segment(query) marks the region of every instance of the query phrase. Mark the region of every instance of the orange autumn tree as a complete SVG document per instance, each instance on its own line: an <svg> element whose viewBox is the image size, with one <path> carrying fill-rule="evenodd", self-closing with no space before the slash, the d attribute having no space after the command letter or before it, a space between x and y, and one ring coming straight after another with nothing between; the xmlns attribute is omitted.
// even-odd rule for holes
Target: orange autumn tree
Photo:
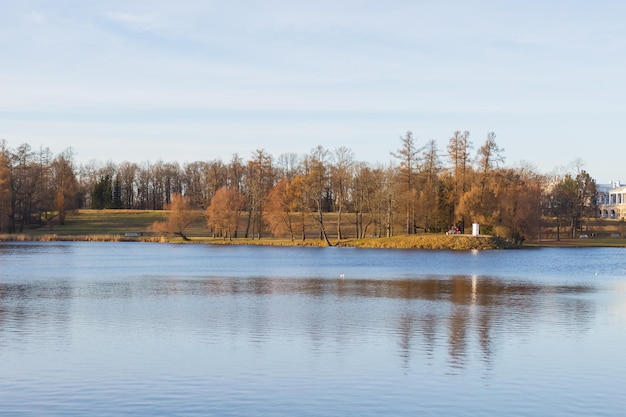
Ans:
<svg viewBox="0 0 626 417"><path fill-rule="evenodd" d="M230 240L237 235L237 226L239 218L244 202L244 198L236 190L225 187L221 187L214 195L209 206L206 211L207 223L212 230L214 236L221 236Z"/></svg>
<svg viewBox="0 0 626 417"><path fill-rule="evenodd" d="M288 233L292 241L295 240L295 228L298 222L298 218L293 216L299 211L302 212L302 186L300 176L296 176L291 182L286 177L280 180L269 192L266 198L265 211L266 221L270 230L273 235ZM302 223L302 229L304 230L304 223ZM303 241L304 239L304 231L303 232Z"/></svg>
<svg viewBox="0 0 626 417"><path fill-rule="evenodd" d="M187 228L195 221L198 216L197 213L192 210L188 199L180 194L174 193L171 198L171 202L165 206L165 209L169 211L167 219L165 222L155 222L152 227L153 230L165 233L172 233L180 236L186 241L191 240L187 237L186 232Z"/></svg>

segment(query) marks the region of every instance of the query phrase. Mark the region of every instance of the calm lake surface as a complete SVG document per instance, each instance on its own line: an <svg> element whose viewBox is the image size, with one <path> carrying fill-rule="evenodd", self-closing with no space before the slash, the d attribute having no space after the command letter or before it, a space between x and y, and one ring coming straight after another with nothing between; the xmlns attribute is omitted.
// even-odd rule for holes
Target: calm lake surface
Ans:
<svg viewBox="0 0 626 417"><path fill-rule="evenodd" d="M0 416L136 415L293 416L539 416L624 416L626 399L626 249L533 249L517 251L456 252L317 248L63 242L59 243L0 243Z"/></svg>

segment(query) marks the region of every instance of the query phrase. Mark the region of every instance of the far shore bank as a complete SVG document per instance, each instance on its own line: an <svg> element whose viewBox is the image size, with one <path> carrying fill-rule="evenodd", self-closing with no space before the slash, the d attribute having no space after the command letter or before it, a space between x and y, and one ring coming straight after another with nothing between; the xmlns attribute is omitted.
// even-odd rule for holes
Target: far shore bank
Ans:
<svg viewBox="0 0 626 417"><path fill-rule="evenodd" d="M466 235L423 234L418 235L383 238L346 239L330 242L333 247L375 248L386 249L458 250L494 250L548 247L560 247L564 248L579 247L626 247L626 239L573 239L547 240L528 242L523 245L517 245L500 238L484 235L476 236ZM53 241L106 242L149 242L189 244L236 245L287 246L299 246L326 247L329 245L323 240L317 239L297 240L269 238L254 239L248 238L239 238L229 239L205 237L191 237L187 240L174 236L149 235L101 234L68 235L62 234L23 234L0 234L0 242L19 241L38 241L42 242Z"/></svg>
<svg viewBox="0 0 626 417"><path fill-rule="evenodd" d="M161 210L96 210L86 209L73 211L67 215L64 224L59 224L57 217L52 217L41 224L24 227L24 233L8 234L0 234L0 241L43 241L144 242L181 243L225 245L303 246L328 246L327 241L320 239L319 226L311 220L306 225L305 241L297 235L293 240L283 234L273 237L264 235L260 238L247 238L239 237L231 239L212 237L206 225L206 219L203 213L198 210L195 221L184 231L189 240L185 240L178 235L157 232L152 225L166 220L169 212ZM589 234L581 235L581 238L562 238L558 241L548 228L542 234L543 239L539 241L526 240L523 245L514 244L504 239L488 235L473 236L469 234L449 235L442 233L420 233L413 235L401 235L387 238L383 237L351 238L337 239L338 230L328 230L330 246L343 247L396 249L465 250L488 250L515 249L533 247L626 247L626 240L620 237L626 235L626 231L622 222L598 221L590 223ZM354 225L346 219L342 224L342 233L346 236L355 236ZM330 224L335 224L338 219L329 214L327 218ZM245 230L245 223L241 223L239 230Z"/></svg>

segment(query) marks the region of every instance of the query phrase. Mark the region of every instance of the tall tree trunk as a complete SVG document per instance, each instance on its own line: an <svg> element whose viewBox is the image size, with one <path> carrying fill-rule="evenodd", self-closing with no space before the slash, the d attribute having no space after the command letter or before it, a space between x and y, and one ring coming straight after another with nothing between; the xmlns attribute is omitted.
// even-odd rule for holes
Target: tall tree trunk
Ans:
<svg viewBox="0 0 626 417"><path fill-rule="evenodd" d="M341 240L343 238L342 233L341 225L342 219L342 206L343 206L340 202L339 207L338 213L337 230L337 236L338 240Z"/></svg>
<svg viewBox="0 0 626 417"><path fill-rule="evenodd" d="M323 238L326 242L328 246L332 246L332 244L329 239L326 232L325 227L323 220L323 216L321 204L321 200L318 200L318 221L320 226L320 230L321 238Z"/></svg>
<svg viewBox="0 0 626 417"><path fill-rule="evenodd" d="M252 214L253 210L251 207L248 212L248 215L246 223L246 227L244 235L244 238L248 238L249 236L249 232L252 220Z"/></svg>

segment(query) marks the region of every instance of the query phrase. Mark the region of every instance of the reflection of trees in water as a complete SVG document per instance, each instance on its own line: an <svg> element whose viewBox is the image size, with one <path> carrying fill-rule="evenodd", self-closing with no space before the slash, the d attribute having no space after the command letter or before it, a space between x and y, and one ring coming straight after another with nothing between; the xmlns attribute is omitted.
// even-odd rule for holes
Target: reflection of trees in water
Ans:
<svg viewBox="0 0 626 417"><path fill-rule="evenodd" d="M288 308L289 319L304 327L316 349L325 341L334 338L340 343L354 343L349 339L360 336L366 338L369 327L398 335L399 354L407 366L416 350L431 360L442 343L447 344L448 362L452 367L463 367L469 354L474 350L486 364L490 364L496 345L493 340L499 335L527 334L541 321L554 321L562 329L576 332L588 329L594 313L593 302L577 296L595 291L592 287L540 285L523 281L512 282L489 277L454 276L396 280L324 279L282 279L270 280L263 278L239 281L238 291L263 295L280 294L303 297L302 310L299 314ZM392 308L380 302L395 303ZM255 281L262 281L265 285L261 291L260 283Z"/></svg>
<svg viewBox="0 0 626 417"><path fill-rule="evenodd" d="M489 365L501 336L525 335L537 328L537 323L547 323L564 332L580 332L589 329L595 312L594 300L585 296L594 291L594 287L542 285L519 281L513 282L490 277L464 276L439 277L441 276L406 279L320 279L216 278L149 280L130 282L69 284L61 282L22 284L0 284L0 337L9 330L15 334L33 327L67 332L70 321L72 298L125 299L131 304L134 298L156 298L155 305L159 305L158 299L172 297L202 297L210 307L212 298L221 300L211 312L211 326L225 328L229 334L243 334L256 344L261 346L272 337L272 332L281 332L295 339L300 335L307 335L312 353L327 348L328 342L335 342L340 349L349 350L382 338L396 338L401 361L408 367L414 357L422 357L428 363L433 363L438 352L446 352L448 365L454 368L463 367L469 358L476 357ZM190 307L186 315L178 316L178 325L192 329L197 325Z"/></svg>
<svg viewBox="0 0 626 417"><path fill-rule="evenodd" d="M447 346L448 362L451 367L463 367L469 354L474 350L486 364L490 364L498 335L525 335L541 321L552 321L566 331L580 332L588 329L594 313L594 302L578 296L595 291L591 286L552 286L520 281L512 282L490 277L463 276L387 280L383 279L270 279L264 278L236 279L227 286L223 284L224 278L204 281L205 291L211 294L253 294L261 296L282 295L301 297L301 311L297 312L298 307L287 308L282 319L294 322L305 329L315 349L319 349L324 341L334 338L340 343L354 343L352 339L359 336L366 338L367 331L383 331L398 335L399 354L407 366L416 351L425 355L429 362L444 342ZM383 303L394 302L392 309L388 305ZM272 320L281 320L274 315Z"/></svg>
<svg viewBox="0 0 626 417"><path fill-rule="evenodd" d="M398 331L400 338L400 355L406 367L409 363L412 349L412 340L414 333L413 329L415 325L416 318L413 314L403 313L399 319L398 324Z"/></svg>
<svg viewBox="0 0 626 417"><path fill-rule="evenodd" d="M463 367L469 352L474 349L485 363L489 364L495 348L494 337L501 335L525 334L533 329L540 320L558 321L562 329L576 332L588 329L594 313L594 302L575 296L595 291L591 287L579 286L559 286L541 285L525 282L511 282L489 277L454 276L446 278L439 277L415 279L391 280L332 280L324 279L288 280L278 288L289 293L299 293L319 300L315 304L320 314L310 313L323 321L312 320L309 324L317 323L308 330L323 333L314 339L328 337L323 332L336 334L344 321L351 318L333 316L335 309L329 306L329 297L337 297L339 303L349 300L356 300L376 311L376 299L406 300L392 310L392 315L384 318L397 323L382 323L370 318L362 310L363 318L370 325L387 325L398 335L400 354L405 364L409 363L411 354L416 350L432 357L444 339L448 347L448 360L451 367ZM351 327L344 324L342 330L350 331Z"/></svg>
<svg viewBox="0 0 626 417"><path fill-rule="evenodd" d="M483 360L487 366L491 363L492 349L492 338L490 333L490 329L492 325L491 313L489 309L488 309L479 314L477 319L476 332L477 330L478 339L483 359Z"/></svg>
<svg viewBox="0 0 626 417"><path fill-rule="evenodd" d="M592 292L594 288L582 286L546 286L523 282L510 282L488 277L453 276L449 278L434 278L391 281L381 281L380 285L389 284L383 287L380 296L405 298L414 301L424 300L439 303L436 314L426 311L413 313L408 320L406 311L398 317L397 330L400 334L400 354L406 364L412 351L408 345L415 334L421 334L426 352L436 351L436 343L441 339L441 335L447 335L448 363L455 368L462 367L470 349L477 349L486 365L490 365L495 346L494 335L512 335L529 333L539 321L549 321L566 331L578 332L588 330L594 314L594 302L577 296ZM414 323L424 324L419 326Z"/></svg>
<svg viewBox="0 0 626 417"><path fill-rule="evenodd" d="M462 367L464 363L464 358L466 354L467 346L467 342L468 322L469 318L465 309L455 306L453 308L448 320L448 348L450 364L454 367Z"/></svg>
<svg viewBox="0 0 626 417"><path fill-rule="evenodd" d="M427 313L420 316L419 321L421 325L419 330L424 342L426 356L432 359L434 355L437 338L438 317L434 314L431 313Z"/></svg>

